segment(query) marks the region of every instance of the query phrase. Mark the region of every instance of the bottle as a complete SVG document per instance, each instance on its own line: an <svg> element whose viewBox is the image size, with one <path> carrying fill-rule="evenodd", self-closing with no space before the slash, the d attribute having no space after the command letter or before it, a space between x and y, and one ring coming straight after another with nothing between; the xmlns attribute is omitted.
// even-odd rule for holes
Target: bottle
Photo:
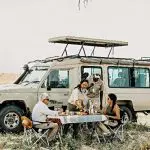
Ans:
<svg viewBox="0 0 150 150"><path fill-rule="evenodd" d="M94 106L92 102L92 100L90 100L90 105L89 110L89 114L93 114L94 112Z"/></svg>
<svg viewBox="0 0 150 150"><path fill-rule="evenodd" d="M94 114L94 107L92 103L91 108L91 114Z"/></svg>
<svg viewBox="0 0 150 150"><path fill-rule="evenodd" d="M69 110L66 110L66 115L69 115Z"/></svg>

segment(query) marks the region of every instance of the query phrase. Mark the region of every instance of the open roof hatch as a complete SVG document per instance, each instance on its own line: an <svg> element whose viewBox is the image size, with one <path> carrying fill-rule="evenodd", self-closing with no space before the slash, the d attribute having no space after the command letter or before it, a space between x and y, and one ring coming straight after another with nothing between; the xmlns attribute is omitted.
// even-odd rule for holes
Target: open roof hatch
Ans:
<svg viewBox="0 0 150 150"><path fill-rule="evenodd" d="M109 57L112 50L114 50L114 47L123 46L127 46L128 44L128 42L121 41L111 40L98 39L88 38L81 37L67 36L63 36L59 37L51 38L48 40L50 43L57 43L66 44L65 48L61 56L63 56L65 53L67 57L68 56L67 52L67 48L68 44L77 45L81 45L81 49L80 47L78 54L79 56L81 52L82 49L83 51L85 56L86 56L86 52L85 51L84 46L92 46L94 47L91 53L91 56L94 56L95 47L102 47L109 48L109 47L111 48L109 52L108 57Z"/></svg>

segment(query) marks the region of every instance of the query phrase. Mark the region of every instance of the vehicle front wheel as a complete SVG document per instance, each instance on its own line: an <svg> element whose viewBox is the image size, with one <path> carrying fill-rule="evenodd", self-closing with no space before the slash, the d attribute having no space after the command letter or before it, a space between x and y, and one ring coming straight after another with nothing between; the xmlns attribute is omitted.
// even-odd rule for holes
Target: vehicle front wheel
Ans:
<svg viewBox="0 0 150 150"><path fill-rule="evenodd" d="M18 107L14 105L10 105L12 106L7 106L3 108L0 112L0 124L2 128L3 131L6 132L10 132L14 133L19 132L22 130L21 117L23 115L23 111Z"/></svg>

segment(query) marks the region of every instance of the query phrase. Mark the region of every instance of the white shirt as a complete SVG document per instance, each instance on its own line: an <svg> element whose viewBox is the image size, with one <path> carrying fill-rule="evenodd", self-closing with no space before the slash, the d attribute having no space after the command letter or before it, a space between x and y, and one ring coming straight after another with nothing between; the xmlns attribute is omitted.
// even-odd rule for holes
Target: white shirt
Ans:
<svg viewBox="0 0 150 150"><path fill-rule="evenodd" d="M83 100L83 104L86 105L88 101L87 94L87 90L86 89L82 90L81 88L81 92L78 88L75 88L72 92L72 93L69 99L68 98L68 103L74 104L76 100L80 100L78 99Z"/></svg>
<svg viewBox="0 0 150 150"><path fill-rule="evenodd" d="M35 121L43 122L46 122L47 115L56 116L58 116L58 111L54 111L49 109L48 106L41 101L39 101L34 107L32 112L32 116L33 124L39 124L39 123Z"/></svg>

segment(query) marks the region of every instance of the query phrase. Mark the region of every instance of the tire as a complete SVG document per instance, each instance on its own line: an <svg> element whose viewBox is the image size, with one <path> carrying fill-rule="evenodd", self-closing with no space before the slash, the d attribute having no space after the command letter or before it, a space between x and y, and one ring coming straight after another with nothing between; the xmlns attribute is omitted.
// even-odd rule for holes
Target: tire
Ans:
<svg viewBox="0 0 150 150"><path fill-rule="evenodd" d="M18 133L19 132L23 129L21 122L21 117L24 113L23 114L23 110L20 110L22 109L14 105L10 105L12 106L7 106L3 108L0 112L0 124L2 128L3 131L6 132Z"/></svg>
<svg viewBox="0 0 150 150"><path fill-rule="evenodd" d="M125 112L125 116L124 121L125 124L132 121L133 117L132 112L128 107L124 106L120 106L120 109L124 111Z"/></svg>

